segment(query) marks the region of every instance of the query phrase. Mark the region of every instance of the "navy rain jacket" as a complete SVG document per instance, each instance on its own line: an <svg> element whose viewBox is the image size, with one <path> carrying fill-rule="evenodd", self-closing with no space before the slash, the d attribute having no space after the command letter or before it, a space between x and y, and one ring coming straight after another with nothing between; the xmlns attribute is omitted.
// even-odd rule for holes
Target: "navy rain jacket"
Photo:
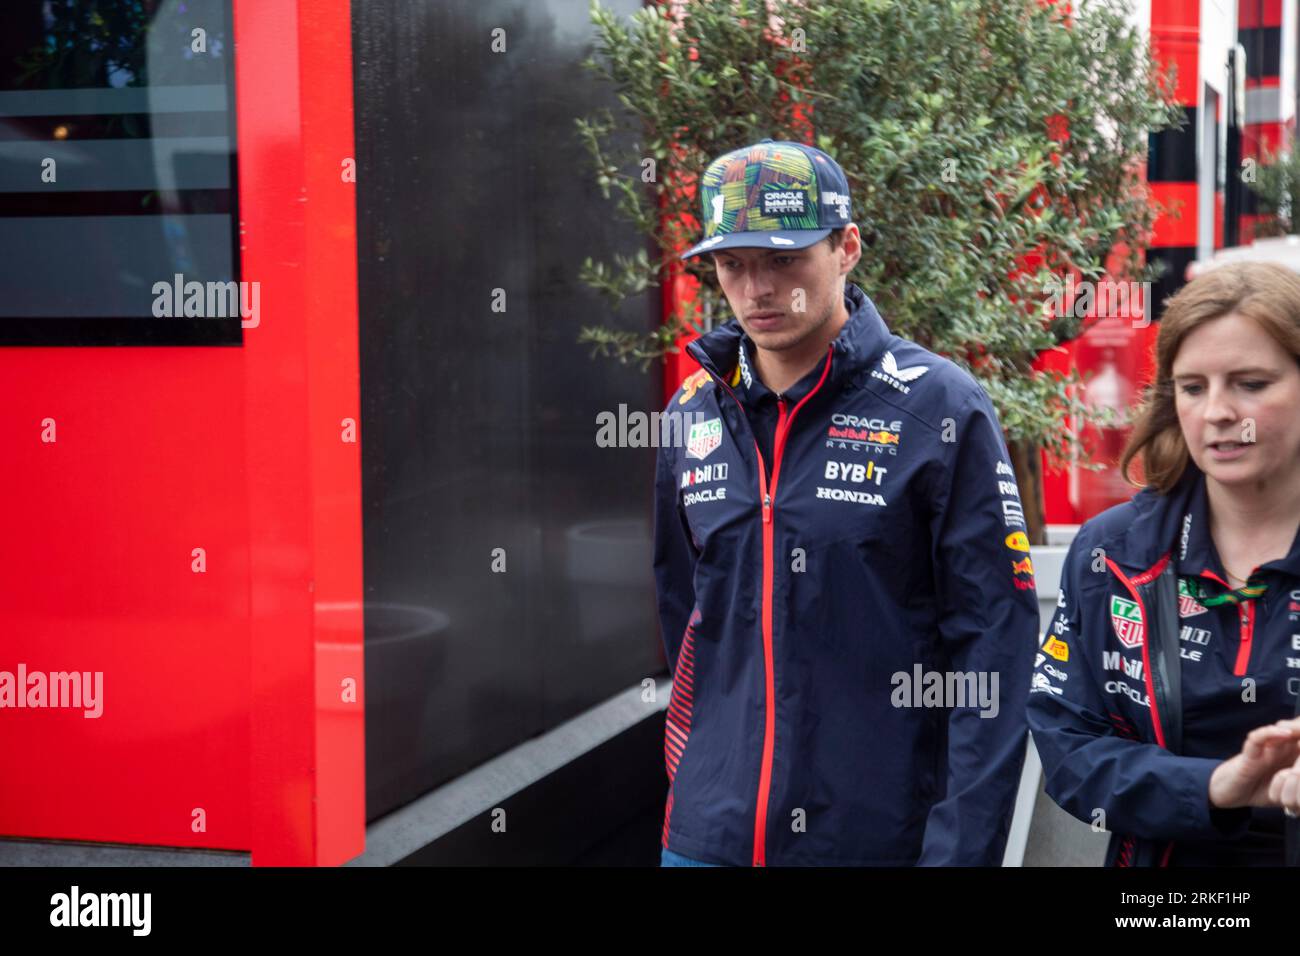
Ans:
<svg viewBox="0 0 1300 956"><path fill-rule="evenodd" d="M1111 832L1105 864L1118 866L1282 864L1284 823L1281 809L1215 809L1208 802L1209 777L1222 760L1237 754L1251 729L1295 715L1300 680L1300 536L1284 559L1265 564L1257 573L1270 584L1262 596L1237 604L1203 605L1200 600L1229 591L1226 574L1210 536L1204 474L1190 461L1178 484L1164 497L1150 487L1085 523L1071 545L1064 566L1057 610L1036 660L1027 718L1045 771L1047 793L1071 815Z"/></svg>
<svg viewBox="0 0 1300 956"><path fill-rule="evenodd" d="M665 727L665 757L670 784L661 841L668 850L708 862L733 865L1001 864L1027 739L1024 709L1039 632L1037 602L1018 492L992 402L971 376L950 361L890 333L867 295L850 282L844 294L850 317L819 366L785 396L774 396L751 372L742 329L734 319L687 347L702 367L672 396L667 412L692 414L681 441L658 450L654 561L662 636L674 679Z"/></svg>

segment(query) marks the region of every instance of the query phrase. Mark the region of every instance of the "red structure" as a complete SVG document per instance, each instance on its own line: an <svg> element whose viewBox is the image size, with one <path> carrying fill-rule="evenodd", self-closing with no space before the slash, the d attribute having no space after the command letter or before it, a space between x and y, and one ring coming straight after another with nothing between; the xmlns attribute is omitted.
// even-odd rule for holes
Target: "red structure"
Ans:
<svg viewBox="0 0 1300 956"><path fill-rule="evenodd" d="M5 452L4 495L12 506L0 558L5 627L3 670L102 673L102 715L51 709L6 710L0 752L9 784L0 790L0 833L13 836L249 850L254 864L338 864L364 850L364 707L354 185L340 174L353 140L350 4L319 4L296 0L235 0L239 192L242 227L242 279L261 283L260 323L244 330L243 347L0 348L0 380L6 383L0 442Z"/></svg>

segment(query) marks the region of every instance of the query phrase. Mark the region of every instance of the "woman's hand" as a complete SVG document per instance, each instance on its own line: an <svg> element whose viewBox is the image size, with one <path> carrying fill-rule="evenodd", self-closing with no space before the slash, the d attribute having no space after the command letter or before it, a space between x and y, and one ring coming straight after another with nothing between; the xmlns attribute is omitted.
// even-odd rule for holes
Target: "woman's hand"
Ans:
<svg viewBox="0 0 1300 956"><path fill-rule="evenodd" d="M1300 758L1291 768L1280 770L1273 776L1268 792L1269 800L1275 805L1281 806L1286 812L1288 816L1295 817L1300 816Z"/></svg>
<svg viewBox="0 0 1300 956"><path fill-rule="evenodd" d="M1293 811L1300 811L1300 750L1300 717L1257 728L1248 735L1239 754L1225 761L1216 768L1211 777L1209 787L1209 801L1212 806L1225 809L1251 806L1268 807L1287 806Z"/></svg>

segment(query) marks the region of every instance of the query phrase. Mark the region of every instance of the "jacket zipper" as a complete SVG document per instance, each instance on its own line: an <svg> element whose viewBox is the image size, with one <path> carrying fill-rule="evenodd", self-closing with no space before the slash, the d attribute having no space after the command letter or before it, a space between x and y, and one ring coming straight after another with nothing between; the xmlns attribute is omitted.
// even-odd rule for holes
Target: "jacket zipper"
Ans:
<svg viewBox="0 0 1300 956"><path fill-rule="evenodd" d="M834 349L829 347L822 374L817 383L795 406L787 418L784 399L778 400L778 421L774 438L772 481L770 491L764 479L759 480L763 504L763 607L762 611L766 689L764 746L755 818L753 865L759 868L766 865L766 827L768 815L775 734L775 696L773 599L774 577L774 501L778 489L785 442L795 417L799 411L820 389L828 376Z"/></svg>
<svg viewBox="0 0 1300 956"><path fill-rule="evenodd" d="M754 848L752 864L757 867L765 866L765 835L771 780L771 770L774 752L775 718L774 657L772 596L774 587L774 530L772 497L777 485L786 419L786 407L784 399L778 399L778 421L774 438L774 460L771 491L767 488L765 476L760 472L760 492L762 496L762 540L763 554L762 627L765 673L765 710L764 739L755 816Z"/></svg>
<svg viewBox="0 0 1300 956"><path fill-rule="evenodd" d="M1255 618L1255 599L1245 599L1238 604L1239 632L1239 645L1234 667L1234 676L1244 676L1247 672L1253 644L1253 634ZM1230 590L1231 585L1214 572L1207 569L1201 573ZM1252 576L1257 569L1252 569Z"/></svg>
<svg viewBox="0 0 1300 956"><path fill-rule="evenodd" d="M752 865L758 867L765 866L766 826L770 793L775 731L775 690L773 625L774 549L774 503L786 436L798 412L820 389L828 375L833 354L833 345L828 351L822 374L817 383L795 406L787 418L784 399L778 399L778 421L774 438L772 480L770 490L767 483L766 466L756 439L754 443L758 463L763 545L762 623L765 673L765 715L764 740L755 816L755 832ZM722 377L710 372L712 376L731 396L740 408L742 417L748 425L748 417L740 400Z"/></svg>
<svg viewBox="0 0 1300 956"><path fill-rule="evenodd" d="M1240 640L1234 671L1234 676L1242 676L1247 673L1253 642L1253 634L1255 615L1254 600L1243 600L1239 606Z"/></svg>

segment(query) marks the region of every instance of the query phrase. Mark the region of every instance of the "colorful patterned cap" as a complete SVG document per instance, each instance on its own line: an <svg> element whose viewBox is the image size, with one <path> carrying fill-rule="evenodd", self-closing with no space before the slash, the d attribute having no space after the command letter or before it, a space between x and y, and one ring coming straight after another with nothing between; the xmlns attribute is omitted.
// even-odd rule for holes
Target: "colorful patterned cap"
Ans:
<svg viewBox="0 0 1300 956"><path fill-rule="evenodd" d="M821 150L799 143L767 139L716 158L701 177L700 193L704 238L680 257L686 259L705 252L747 247L803 249L825 238L833 229L845 227L852 220L847 178L838 163Z"/></svg>

